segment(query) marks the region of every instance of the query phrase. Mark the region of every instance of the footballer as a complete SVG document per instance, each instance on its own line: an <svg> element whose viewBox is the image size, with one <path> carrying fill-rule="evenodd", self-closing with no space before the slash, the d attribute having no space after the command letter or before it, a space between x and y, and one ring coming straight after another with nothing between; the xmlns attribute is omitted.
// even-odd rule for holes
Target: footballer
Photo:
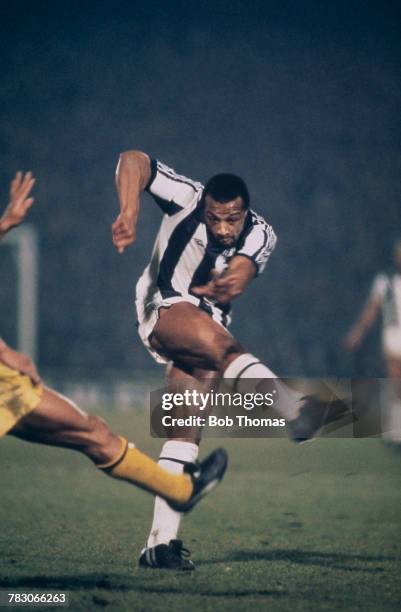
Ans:
<svg viewBox="0 0 401 612"><path fill-rule="evenodd" d="M326 404L313 397L306 398L277 379L275 374L255 356L247 352L229 330L232 300L244 292L254 278L261 274L276 245L276 235L271 225L251 208L249 191L243 179L236 175L225 173L212 176L205 185L180 174L163 163L140 151L126 151L120 155L116 172L116 184L121 209L112 227L112 239L119 254L135 241L141 194L147 192L161 209L163 216L150 261L136 285L136 303L139 335L145 347L158 363L166 364L168 384L173 388L182 381L202 381L223 378L226 385L241 393L246 383L249 392L249 378L255 382L254 391L271 391L273 385L279 392L280 400L275 407L281 416L285 418L293 438L299 441L311 438L321 426ZM146 546L140 554L139 563L141 567L170 568L158 551L176 541L181 515L173 510L163 500L156 498L152 525ZM164 443L158 463L173 473L181 473L184 462L192 462L197 458L200 434L196 429L182 440L178 431ZM344 405L333 404L329 419L348 408ZM182 559L182 570L193 570L195 565L188 559ZM180 550L171 566L175 568L179 564Z"/></svg>

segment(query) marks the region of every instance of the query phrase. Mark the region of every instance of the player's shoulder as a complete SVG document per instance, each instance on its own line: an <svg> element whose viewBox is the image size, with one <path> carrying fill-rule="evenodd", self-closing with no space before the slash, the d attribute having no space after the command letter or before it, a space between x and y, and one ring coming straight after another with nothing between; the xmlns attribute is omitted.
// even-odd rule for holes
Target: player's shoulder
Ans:
<svg viewBox="0 0 401 612"><path fill-rule="evenodd" d="M249 216L251 224L255 227L259 226L266 227L266 226L271 227L271 226L267 220L261 215L254 210L253 209L249 209Z"/></svg>
<svg viewBox="0 0 401 612"><path fill-rule="evenodd" d="M179 173L174 169L160 160L158 159L151 159L152 172L154 179L158 173L163 177L169 180L191 187L194 191L199 192L203 191L204 185L199 181L193 179L185 175Z"/></svg>
<svg viewBox="0 0 401 612"><path fill-rule="evenodd" d="M277 236L271 224L262 216L253 209L249 209L249 218L248 233L254 232L261 233L265 236L265 240L270 246L274 246L277 241Z"/></svg>
<svg viewBox="0 0 401 612"><path fill-rule="evenodd" d="M203 192L203 185L199 182L192 179L177 172L172 168L160 160L151 158L151 176L145 190L151 195L163 212L169 216L174 216L184 209L188 212L194 208L200 199Z"/></svg>

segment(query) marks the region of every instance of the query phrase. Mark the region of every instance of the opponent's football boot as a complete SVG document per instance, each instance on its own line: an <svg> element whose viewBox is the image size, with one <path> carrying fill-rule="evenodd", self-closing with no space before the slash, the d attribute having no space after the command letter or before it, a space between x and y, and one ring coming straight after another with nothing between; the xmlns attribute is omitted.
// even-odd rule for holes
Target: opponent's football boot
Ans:
<svg viewBox="0 0 401 612"><path fill-rule="evenodd" d="M219 448L210 453L204 460L198 463L188 463L184 465L184 472L190 475L193 485L193 490L190 498L185 502L181 503L168 501L169 505L175 510L181 512L188 512L207 494L221 481L227 468L228 460L227 452L223 449Z"/></svg>

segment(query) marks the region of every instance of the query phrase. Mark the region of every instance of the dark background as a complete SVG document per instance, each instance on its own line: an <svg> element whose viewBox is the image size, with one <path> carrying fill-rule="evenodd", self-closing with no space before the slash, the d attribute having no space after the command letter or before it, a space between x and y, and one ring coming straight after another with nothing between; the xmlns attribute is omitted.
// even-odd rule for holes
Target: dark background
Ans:
<svg viewBox="0 0 401 612"><path fill-rule="evenodd" d="M365 300L374 274L390 265L392 244L401 234L400 180L400 14L398 2L232 2L146 2L15 2L1 11L0 197L6 205L8 181L17 169L32 169L37 179L36 202L29 218L40 234L40 315L39 360L42 368L67 368L95 374L107 368L128 372L155 367L136 335L132 298L134 285L147 262L160 220L159 209L144 196L137 243L122 256L116 254L111 242L110 225L118 211L113 175L120 150L140 148L190 177L203 181L216 172L231 171L242 175L249 185L254 208L272 223L280 239L266 271L237 303L232 330L251 352L256 353L281 375L376 375L381 373L378 327L355 357L345 355L338 344ZM9 284L2 282L0 318L5 337L12 336L7 309Z"/></svg>

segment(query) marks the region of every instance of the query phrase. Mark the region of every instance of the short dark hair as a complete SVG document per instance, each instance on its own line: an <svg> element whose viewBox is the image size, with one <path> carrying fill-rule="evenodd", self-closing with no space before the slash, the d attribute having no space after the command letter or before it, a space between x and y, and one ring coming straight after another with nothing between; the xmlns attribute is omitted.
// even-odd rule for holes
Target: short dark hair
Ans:
<svg viewBox="0 0 401 612"><path fill-rule="evenodd" d="M233 200L237 197L241 197L245 209L249 208L250 198L246 183L239 176L229 173L221 173L223 174L218 174L209 179L204 190L203 197L209 195L218 202L223 203L229 202Z"/></svg>

